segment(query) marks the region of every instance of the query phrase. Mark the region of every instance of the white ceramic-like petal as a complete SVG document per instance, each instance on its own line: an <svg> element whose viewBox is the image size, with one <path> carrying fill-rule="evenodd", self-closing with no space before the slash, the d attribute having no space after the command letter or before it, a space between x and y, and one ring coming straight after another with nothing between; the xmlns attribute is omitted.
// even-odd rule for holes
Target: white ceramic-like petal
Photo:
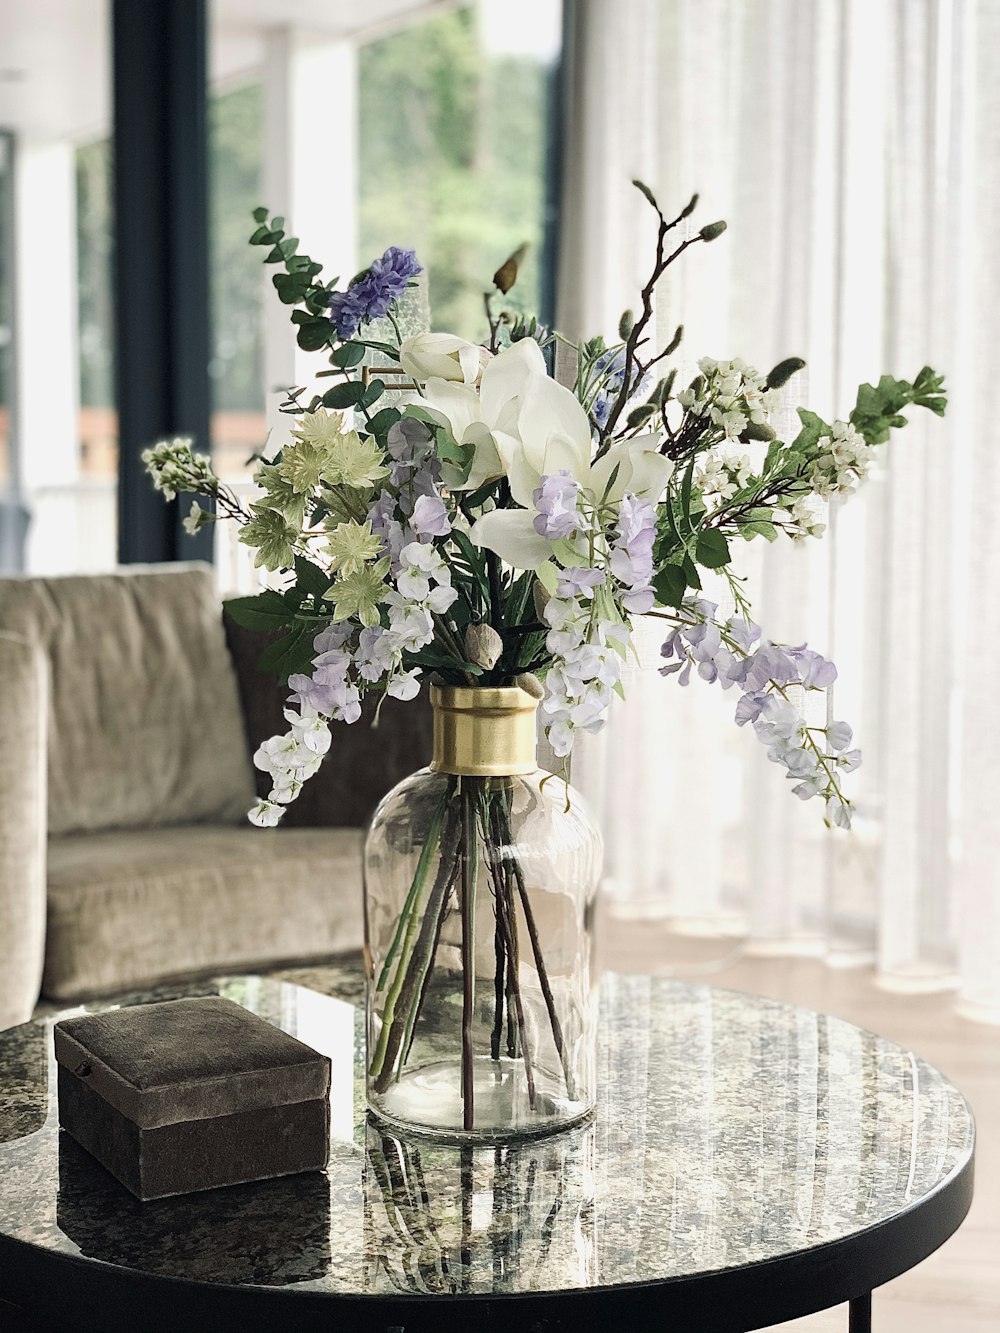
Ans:
<svg viewBox="0 0 1000 1333"><path fill-rule="evenodd" d="M527 509L533 507L533 493L541 485L541 475L526 456L522 441L515 435L508 434L499 430L494 430L493 435L510 487L512 496L515 502Z"/></svg>
<svg viewBox="0 0 1000 1333"><path fill-rule="evenodd" d="M483 370L481 385L481 410L483 419L491 425L497 425L505 405L522 393L527 380L539 376L548 377L543 355L537 343L532 339L524 339L498 353Z"/></svg>
<svg viewBox="0 0 1000 1333"><path fill-rule="evenodd" d="M534 514L522 509L499 509L482 516L470 529L470 538L475 545L491 550L507 564L518 569L536 569L552 557L553 543L536 533L533 526Z"/></svg>
<svg viewBox="0 0 1000 1333"><path fill-rule="evenodd" d="M543 476L562 469L567 470L580 484L586 484L589 474L592 449L591 427L586 413L572 392L549 377L532 377L521 396L518 418L518 431L529 463Z"/></svg>
<svg viewBox="0 0 1000 1333"><path fill-rule="evenodd" d="M405 373L418 382L436 378L473 385L478 377L481 348L453 334L426 332L406 338L400 345L400 366Z"/></svg>
<svg viewBox="0 0 1000 1333"><path fill-rule="evenodd" d="M614 474L614 490L619 496L626 492L632 475L632 463L627 444L620 443L611 446L607 452L592 465L587 485L592 490L598 503L607 502L613 499L613 494L608 490L611 479Z"/></svg>
<svg viewBox="0 0 1000 1333"><path fill-rule="evenodd" d="M473 445L475 451L471 468L467 479L460 489L473 491L490 479L500 477L505 470L492 435L485 423L479 422L471 425L467 431L463 443Z"/></svg>
<svg viewBox="0 0 1000 1333"><path fill-rule="evenodd" d="M666 485L673 470L673 462L657 452L655 436L646 435L629 441L613 445L592 467L588 484L599 502L618 503L627 492L641 498L658 499ZM608 486L614 473L614 482Z"/></svg>
<svg viewBox="0 0 1000 1333"><path fill-rule="evenodd" d="M674 463L649 445L648 440L641 448L639 439L630 442L633 469L629 490L637 497L658 502L674 470Z"/></svg>
<svg viewBox="0 0 1000 1333"><path fill-rule="evenodd" d="M418 401L428 412L449 429L456 442L462 442L470 426L481 420L479 396L474 388L438 378L428 379L424 389L424 396Z"/></svg>

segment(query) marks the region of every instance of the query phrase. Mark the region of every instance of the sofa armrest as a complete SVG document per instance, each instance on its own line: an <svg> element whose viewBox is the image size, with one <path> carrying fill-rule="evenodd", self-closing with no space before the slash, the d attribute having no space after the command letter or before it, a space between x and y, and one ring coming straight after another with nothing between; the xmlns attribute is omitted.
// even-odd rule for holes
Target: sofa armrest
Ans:
<svg viewBox="0 0 1000 1333"><path fill-rule="evenodd" d="M370 728L374 707L368 701L357 724L334 724L331 750L320 771L305 784L299 797L289 806L282 824L291 827L364 827L379 801L395 784L430 761L433 730L432 712L425 693L409 703L387 698L382 709L377 730ZM289 729L283 714L288 689L276 681L273 675L257 671L256 664L262 652L278 635L251 631L238 626L228 614L224 614L225 631L236 673L250 753L254 753L263 740ZM270 786L267 776L255 770L259 794L266 796Z"/></svg>
<svg viewBox="0 0 1000 1333"><path fill-rule="evenodd" d="M6 762L0 767L0 1023L0 1029L29 1020L39 995L44 961L46 905L45 852L47 820L46 745L48 704L45 660L41 648L16 634L0 632L0 733Z"/></svg>

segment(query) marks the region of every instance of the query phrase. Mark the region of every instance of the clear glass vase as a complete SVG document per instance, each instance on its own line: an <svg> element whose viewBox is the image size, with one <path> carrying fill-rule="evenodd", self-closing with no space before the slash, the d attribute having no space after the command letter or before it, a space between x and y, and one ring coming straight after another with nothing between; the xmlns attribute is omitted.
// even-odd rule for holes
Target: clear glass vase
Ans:
<svg viewBox="0 0 1000 1333"><path fill-rule="evenodd" d="M534 699L516 687L489 689L434 688L435 751L431 766L404 780L382 801L372 820L365 848L365 908L367 992L367 1096L370 1109L391 1127L466 1141L496 1142L555 1130L587 1118L594 1105L596 1018L593 910L602 857L601 839L576 792L534 765Z"/></svg>

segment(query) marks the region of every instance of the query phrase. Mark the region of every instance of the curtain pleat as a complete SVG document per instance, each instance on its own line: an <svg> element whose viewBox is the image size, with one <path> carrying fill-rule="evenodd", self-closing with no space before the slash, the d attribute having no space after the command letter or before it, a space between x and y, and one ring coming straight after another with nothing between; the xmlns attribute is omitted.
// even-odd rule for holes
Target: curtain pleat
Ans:
<svg viewBox="0 0 1000 1333"><path fill-rule="evenodd" d="M686 691L655 673L662 634L653 620L639 627L640 661L604 732L579 743L572 772L606 828L609 895L620 914L670 916L687 927L743 933L751 949L819 949L834 961L874 962L883 984L917 989L958 985L963 1012L1000 1020L1000 822L996 809L1000 706L992 681L1000 658L1000 602L994 587L999 561L1000 440L993 403L1000 318L1000 264L996 258L1000 188L1000 102L993 56L1000 47L1000 5L982 0L616 0L577 0L569 9L573 63L557 324L570 335L613 334L622 309L634 302L651 259L651 217L628 183L636 175L652 184L666 210L678 210L696 189L702 195L694 226L724 216L731 228L719 243L694 249L664 277L656 296L659 341L684 322L679 378L693 374L699 356L742 357L762 370L795 353L809 364L786 394L787 411L806 403L828 419L848 415L857 385L885 371L910 379L927 362L947 373L950 402L945 421L915 411L860 494L831 512L824 541L747 548L739 562L751 576L756 616L773 639L809 643L838 661L832 713L854 725L866 762L849 780L860 814L852 834L827 833L813 804L796 802L751 735L733 727L734 697L694 680Z"/></svg>

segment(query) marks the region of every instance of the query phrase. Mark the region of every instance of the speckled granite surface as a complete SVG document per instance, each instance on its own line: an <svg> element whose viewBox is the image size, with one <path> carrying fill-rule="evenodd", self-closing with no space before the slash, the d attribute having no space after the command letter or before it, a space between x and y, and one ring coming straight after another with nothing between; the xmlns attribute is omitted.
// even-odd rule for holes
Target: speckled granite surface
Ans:
<svg viewBox="0 0 1000 1333"><path fill-rule="evenodd" d="M285 979L223 978L216 987L334 1058L331 1152L328 1171L140 1205L56 1127L50 1019L0 1034L0 1232L47 1249L153 1273L201 1280L347 1293L541 1291L654 1280L750 1263L848 1236L907 1209L963 1168L972 1150L973 1122L963 1098L941 1075L910 1052L840 1021L763 999L662 979L610 976L603 979L600 1101L597 1121L585 1128L512 1148L466 1150L398 1140L365 1122L361 1078L360 976L351 966L286 972Z"/></svg>

